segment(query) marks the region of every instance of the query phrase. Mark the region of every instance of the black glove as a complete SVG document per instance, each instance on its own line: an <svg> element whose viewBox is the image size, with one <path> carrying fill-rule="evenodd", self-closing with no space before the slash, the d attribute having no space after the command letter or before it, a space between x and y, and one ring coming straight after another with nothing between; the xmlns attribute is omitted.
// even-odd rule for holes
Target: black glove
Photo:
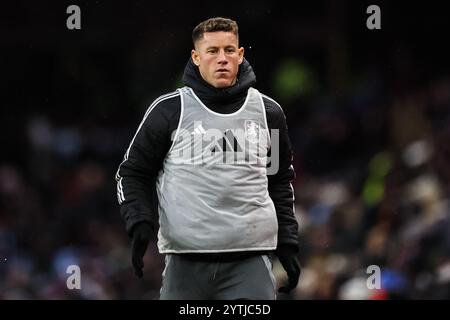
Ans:
<svg viewBox="0 0 450 320"><path fill-rule="evenodd" d="M132 238L132 263L137 277L142 278L143 276L143 272L142 270L144 265L143 260L149 242L153 233L151 226L145 222L141 222L133 227Z"/></svg>
<svg viewBox="0 0 450 320"><path fill-rule="evenodd" d="M288 283L284 286L279 288L278 292L287 294L297 286L301 272L301 269L297 254L295 247L285 245L285 246L282 245L277 249L275 253L278 257L280 262L287 273L288 277Z"/></svg>

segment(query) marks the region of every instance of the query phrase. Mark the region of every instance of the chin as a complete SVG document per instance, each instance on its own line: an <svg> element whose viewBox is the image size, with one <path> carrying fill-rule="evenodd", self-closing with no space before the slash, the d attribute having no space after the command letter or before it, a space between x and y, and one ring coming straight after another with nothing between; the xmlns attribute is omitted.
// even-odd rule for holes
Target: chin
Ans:
<svg viewBox="0 0 450 320"><path fill-rule="evenodd" d="M214 86L217 88L223 88L230 87L232 85L231 81L227 81L229 80L225 81L217 81Z"/></svg>

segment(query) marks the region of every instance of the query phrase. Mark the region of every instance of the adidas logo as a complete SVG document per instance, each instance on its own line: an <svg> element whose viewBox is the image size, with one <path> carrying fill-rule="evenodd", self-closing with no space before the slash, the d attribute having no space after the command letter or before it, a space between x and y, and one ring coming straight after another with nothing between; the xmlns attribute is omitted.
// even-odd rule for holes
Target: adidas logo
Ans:
<svg viewBox="0 0 450 320"><path fill-rule="evenodd" d="M202 125L200 123L193 131L192 133L193 135L198 134L205 134L206 132Z"/></svg>
<svg viewBox="0 0 450 320"><path fill-rule="evenodd" d="M212 153L219 152L227 152L231 151L238 152L242 152L243 150L236 138L231 130L227 130L223 135L223 138L219 139L220 140L215 141L210 149ZM206 133L206 131L203 127L202 124L198 124L196 128L190 133L193 135L202 135Z"/></svg>
<svg viewBox="0 0 450 320"><path fill-rule="evenodd" d="M236 137L231 130L227 130L223 136L223 138L219 140L215 141L215 142L211 148L211 152L215 153L216 152L242 152L243 150Z"/></svg>

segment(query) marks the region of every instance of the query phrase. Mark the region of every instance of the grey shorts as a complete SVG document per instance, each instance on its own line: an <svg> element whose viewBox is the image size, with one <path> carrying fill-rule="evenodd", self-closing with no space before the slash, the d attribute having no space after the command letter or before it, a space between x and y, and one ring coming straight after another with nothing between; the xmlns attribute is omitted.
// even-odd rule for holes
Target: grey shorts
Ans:
<svg viewBox="0 0 450 320"><path fill-rule="evenodd" d="M195 261L187 258L182 255L168 254L165 258L165 268L162 277L162 284L160 295L160 300L233 300L241 299L264 300L272 300L276 299L276 282L272 270L272 262L268 255L257 255L244 258L240 260L228 262Z"/></svg>

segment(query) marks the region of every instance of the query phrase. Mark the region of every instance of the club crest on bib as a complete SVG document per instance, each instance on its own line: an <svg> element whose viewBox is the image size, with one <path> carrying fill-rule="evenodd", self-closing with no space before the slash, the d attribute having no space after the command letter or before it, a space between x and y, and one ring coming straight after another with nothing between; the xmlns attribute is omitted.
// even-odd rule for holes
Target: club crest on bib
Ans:
<svg viewBox="0 0 450 320"><path fill-rule="evenodd" d="M253 120L245 120L245 138L251 143L257 143L259 139L259 131L260 127L259 123Z"/></svg>

